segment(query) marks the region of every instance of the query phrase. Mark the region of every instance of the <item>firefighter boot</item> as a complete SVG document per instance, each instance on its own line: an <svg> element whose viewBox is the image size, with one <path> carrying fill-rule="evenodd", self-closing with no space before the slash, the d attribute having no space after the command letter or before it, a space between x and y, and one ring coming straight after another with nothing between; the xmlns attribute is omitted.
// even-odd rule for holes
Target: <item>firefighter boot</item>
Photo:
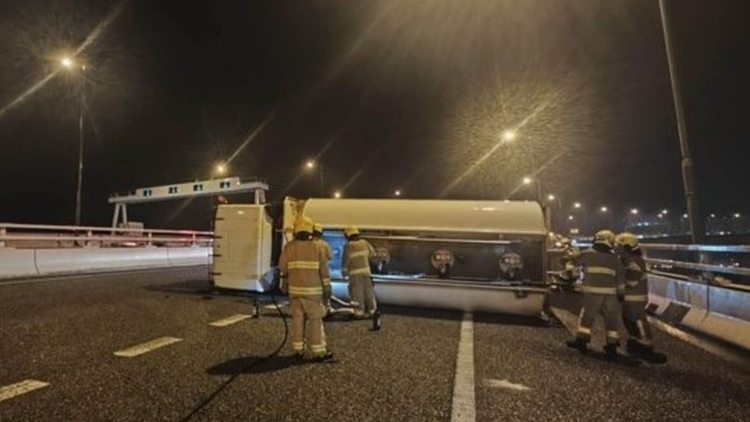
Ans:
<svg viewBox="0 0 750 422"><path fill-rule="evenodd" d="M318 356L315 357L311 359L312 362L317 363L331 363L335 362L333 354L331 351L327 351L324 355Z"/></svg>
<svg viewBox="0 0 750 422"><path fill-rule="evenodd" d="M587 354L588 350L587 346L588 342L585 339L577 337L575 339L566 341L566 345L569 347L576 349L582 354Z"/></svg>
<svg viewBox="0 0 750 422"><path fill-rule="evenodd" d="M605 357L607 361L612 362L618 362L618 358L617 345L611 343L604 346Z"/></svg>

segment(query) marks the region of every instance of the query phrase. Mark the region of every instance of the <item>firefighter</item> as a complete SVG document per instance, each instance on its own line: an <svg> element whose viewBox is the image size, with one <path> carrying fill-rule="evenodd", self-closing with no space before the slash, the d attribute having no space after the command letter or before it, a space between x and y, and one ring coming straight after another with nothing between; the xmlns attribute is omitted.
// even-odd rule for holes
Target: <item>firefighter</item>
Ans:
<svg viewBox="0 0 750 422"><path fill-rule="evenodd" d="M349 278L349 293L352 305L355 307L355 317L372 317L375 313L377 308L371 276L370 267L370 262L375 256L375 251L372 245L368 242L360 238L358 227L350 226L345 229L345 234L347 242L344 248L342 259L342 275Z"/></svg>
<svg viewBox="0 0 750 422"><path fill-rule="evenodd" d="M628 354L652 363L665 363L667 359L665 354L654 351L652 332L646 316L645 308L648 301L648 286L647 271L637 236L631 233L624 232L616 236L616 242L625 272L625 288L622 307L623 315L623 322L629 336L625 346Z"/></svg>
<svg viewBox="0 0 750 422"><path fill-rule="evenodd" d="M564 237L560 239L560 244L563 251L560 260L563 268L560 274L560 279L571 286L579 280L581 274L577 265L576 266L576 261L580 253L580 251L574 246L572 244L569 238Z"/></svg>
<svg viewBox="0 0 750 422"><path fill-rule="evenodd" d="M315 223L313 227L313 233L312 233L315 244L324 251L324 255L329 263L333 256L332 250L329 244L322 238L323 232L323 226L319 223Z"/></svg>
<svg viewBox="0 0 750 422"><path fill-rule="evenodd" d="M587 346L591 339L591 331L598 313L604 317L606 333L606 344L604 348L607 360L615 362L618 360L620 305L618 296L624 293L624 271L619 259L613 252L615 236L610 230L602 230L596 233L592 247L585 251L581 252L575 260L575 264L581 267L583 276L581 288L583 295L583 306L580 312L578 326L575 339L565 342L568 346L577 349L584 354L589 350Z"/></svg>
<svg viewBox="0 0 750 422"><path fill-rule="evenodd" d="M332 360L334 354L327 350L323 323L323 319L327 310L324 304L331 296L331 288L328 263L323 251L315 245L312 238L313 224L310 219L303 217L296 221L294 227L295 238L284 246L279 261L279 268L281 276L286 281L282 283L282 290L289 295L292 320L290 333L292 346L296 359L300 361L304 359L306 346L309 354L313 361L324 362ZM307 319L307 332L305 337L305 319Z"/></svg>

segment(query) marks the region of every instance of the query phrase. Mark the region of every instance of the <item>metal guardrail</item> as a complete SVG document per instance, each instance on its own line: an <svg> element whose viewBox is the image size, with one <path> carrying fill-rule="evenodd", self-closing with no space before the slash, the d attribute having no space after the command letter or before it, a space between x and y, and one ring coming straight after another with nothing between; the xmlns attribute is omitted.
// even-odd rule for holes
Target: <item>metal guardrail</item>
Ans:
<svg viewBox="0 0 750 422"><path fill-rule="evenodd" d="M642 243L641 246L644 251L646 261L653 273L664 276L696 283L707 284L725 288L746 291L750 290L750 245L713 245Z"/></svg>
<svg viewBox="0 0 750 422"><path fill-rule="evenodd" d="M0 247L29 248L72 247L89 247L93 246L108 247L171 246L210 246L215 236L212 232L181 230L169 230L138 228L129 227L125 228L80 226L44 225L6 223L0 223Z"/></svg>
<svg viewBox="0 0 750 422"><path fill-rule="evenodd" d="M712 245L649 243L641 243L641 247L644 252L644 257L652 274L692 282L745 291L750 291L750 245ZM575 245L582 249L592 246L587 242L579 242ZM556 253L559 257L560 251L552 249L547 252Z"/></svg>

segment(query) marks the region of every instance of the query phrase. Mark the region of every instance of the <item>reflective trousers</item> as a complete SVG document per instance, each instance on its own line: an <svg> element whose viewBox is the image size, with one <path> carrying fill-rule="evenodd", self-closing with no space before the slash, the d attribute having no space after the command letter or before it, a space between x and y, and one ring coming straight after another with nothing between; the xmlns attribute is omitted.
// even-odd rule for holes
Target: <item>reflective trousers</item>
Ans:
<svg viewBox="0 0 750 422"><path fill-rule="evenodd" d="M364 313L373 314L377 307L372 280L370 275L364 274L359 275L350 275L348 288L349 290L349 295L356 315L361 315Z"/></svg>
<svg viewBox="0 0 750 422"><path fill-rule="evenodd" d="M629 336L629 338L637 341L645 346L652 346L652 334L650 326L647 319L647 315L645 309L647 302L643 301L626 301L622 304L623 320L624 324Z"/></svg>
<svg viewBox="0 0 750 422"><path fill-rule="evenodd" d="M620 302L615 294L605 294L583 293L583 306L580 312L576 337L584 340L587 342L591 340L591 330L596 319L597 315L601 314L604 318L604 323L606 331L606 340L607 344L619 344L620 308Z"/></svg>
<svg viewBox="0 0 750 422"><path fill-rule="evenodd" d="M290 333L292 346L295 353L304 353L306 344L310 355L314 357L325 355L327 350L323 322L323 318L326 313L326 308L321 298L303 298L290 298L290 311L292 318ZM305 327L307 335L305 339Z"/></svg>

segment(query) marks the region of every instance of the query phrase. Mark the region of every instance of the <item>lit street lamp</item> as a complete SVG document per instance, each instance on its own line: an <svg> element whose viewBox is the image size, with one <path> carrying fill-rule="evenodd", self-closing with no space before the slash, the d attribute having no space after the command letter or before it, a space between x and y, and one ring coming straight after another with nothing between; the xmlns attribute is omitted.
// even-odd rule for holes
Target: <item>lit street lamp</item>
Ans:
<svg viewBox="0 0 750 422"><path fill-rule="evenodd" d="M216 165L214 170L214 174L218 176L222 176L226 174L227 172L227 168L225 164L220 163Z"/></svg>
<svg viewBox="0 0 750 422"><path fill-rule="evenodd" d="M602 206L600 209L600 210L602 213L606 213L608 212L608 208L606 206Z"/></svg>
<svg viewBox="0 0 750 422"><path fill-rule="evenodd" d="M334 198L336 199L340 199L342 196L341 192L337 191L334 194Z"/></svg>
<svg viewBox="0 0 750 422"><path fill-rule="evenodd" d="M59 65L66 71L71 72L80 71L79 79L80 87L80 96L78 130L79 155L78 160L78 170L76 196L75 215L75 225L80 227L81 221L81 208L82 186L83 173L84 165L83 161L84 149L84 121L85 99L85 90L86 82L84 76L84 72L87 67L83 64L79 64L70 57L64 57L59 60Z"/></svg>
<svg viewBox="0 0 750 422"><path fill-rule="evenodd" d="M394 194L396 197L400 197L401 195L401 190L396 190L394 193Z"/></svg>
<svg viewBox="0 0 750 422"><path fill-rule="evenodd" d="M523 178L522 181L524 185L528 185L532 183L532 178L527 176Z"/></svg>
<svg viewBox="0 0 750 422"><path fill-rule="evenodd" d="M576 202L573 204L574 208L579 209L583 206L582 205L580 202Z"/></svg>
<svg viewBox="0 0 750 422"><path fill-rule="evenodd" d="M311 159L305 162L304 167L305 171L313 171L317 167L319 168L318 173L319 171L320 183L320 192L321 196L325 194L324 172L323 165Z"/></svg>
<svg viewBox="0 0 750 422"><path fill-rule="evenodd" d="M630 212L634 215L638 215L639 214L639 210L636 208L632 208Z"/></svg>

